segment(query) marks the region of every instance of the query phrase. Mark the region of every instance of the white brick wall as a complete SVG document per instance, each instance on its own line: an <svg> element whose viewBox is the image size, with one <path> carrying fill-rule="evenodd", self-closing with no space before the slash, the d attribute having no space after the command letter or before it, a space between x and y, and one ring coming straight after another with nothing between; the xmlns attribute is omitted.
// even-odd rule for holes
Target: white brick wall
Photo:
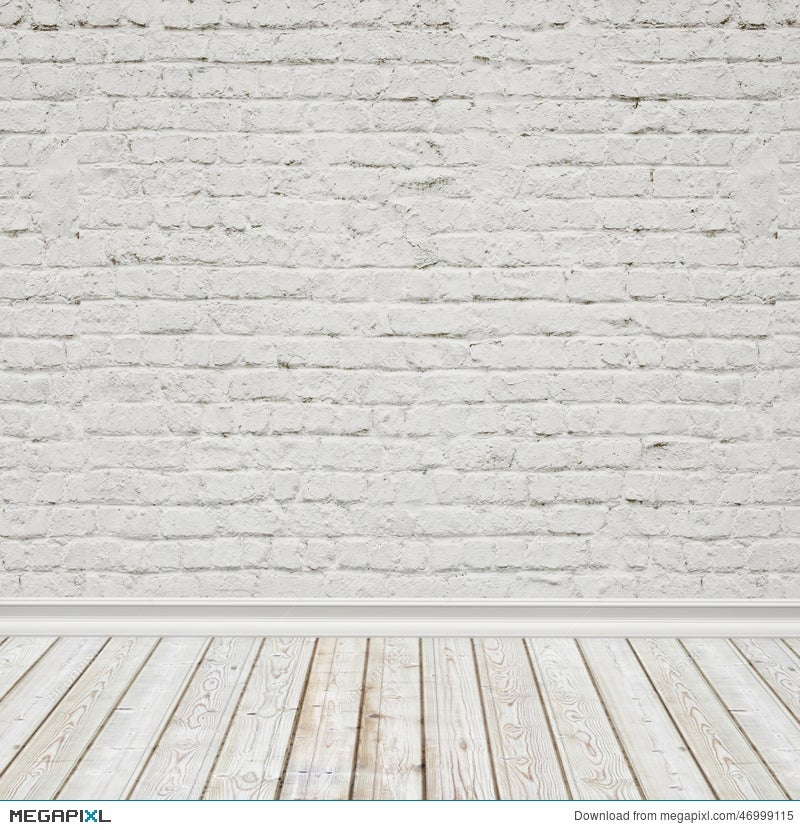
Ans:
<svg viewBox="0 0 800 830"><path fill-rule="evenodd" d="M794 0L194 0L0 0L0 595L800 596L800 29Z"/></svg>

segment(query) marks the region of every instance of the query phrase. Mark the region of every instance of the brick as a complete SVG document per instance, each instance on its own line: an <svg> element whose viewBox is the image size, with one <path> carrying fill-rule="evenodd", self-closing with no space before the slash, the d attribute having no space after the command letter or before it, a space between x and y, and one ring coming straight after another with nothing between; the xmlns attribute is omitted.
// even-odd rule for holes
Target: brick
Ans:
<svg viewBox="0 0 800 830"><path fill-rule="evenodd" d="M0 499L0 595L421 596L430 597L797 596L798 482L800 144L792 133L800 122L800 52L795 8L784 0L525 3L386 0L353 4L217 2L107 3L11 1L0 8Z"/></svg>

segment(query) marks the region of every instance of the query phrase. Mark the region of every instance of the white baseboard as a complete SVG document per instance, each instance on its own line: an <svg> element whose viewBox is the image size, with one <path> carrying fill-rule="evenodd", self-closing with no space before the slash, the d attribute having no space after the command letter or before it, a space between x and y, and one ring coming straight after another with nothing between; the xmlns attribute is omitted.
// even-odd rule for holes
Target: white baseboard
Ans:
<svg viewBox="0 0 800 830"><path fill-rule="evenodd" d="M800 600L650 600L636 599L492 600L358 599L291 600L227 599L7 599L0 599L0 635L190 635L385 636L737 636L800 636Z"/></svg>

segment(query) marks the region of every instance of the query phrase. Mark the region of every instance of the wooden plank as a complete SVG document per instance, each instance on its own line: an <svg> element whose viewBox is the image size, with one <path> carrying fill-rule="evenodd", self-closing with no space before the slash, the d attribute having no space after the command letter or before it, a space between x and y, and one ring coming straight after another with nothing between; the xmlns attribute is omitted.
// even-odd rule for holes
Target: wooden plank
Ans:
<svg viewBox="0 0 800 830"><path fill-rule="evenodd" d="M362 638L321 638L318 643L280 795L280 799L293 800L347 799L350 794L355 756L367 645L367 640Z"/></svg>
<svg viewBox="0 0 800 830"><path fill-rule="evenodd" d="M0 649L0 701L10 690L56 641L55 637L13 637L3 639Z"/></svg>
<svg viewBox="0 0 800 830"><path fill-rule="evenodd" d="M482 689L488 734L494 762L499 799L568 799L570 794L564 778L549 726L524 643L520 638L486 638L474 640L479 681Z"/></svg>
<svg viewBox="0 0 800 830"><path fill-rule="evenodd" d="M143 770L141 777L131 790L129 799L177 800L198 799L201 794L262 642L254 638L224 637L214 639L181 699L155 749Z"/></svg>
<svg viewBox="0 0 800 830"><path fill-rule="evenodd" d="M108 640L103 637L87 638L68 638L57 641L30 670L19 681L0 702L0 774L4 771L73 684L97 655Z"/></svg>
<svg viewBox="0 0 800 830"><path fill-rule="evenodd" d="M415 638L371 639L365 686L360 737L353 792L353 799L419 799L423 798L420 650L419 640Z"/></svg>
<svg viewBox="0 0 800 830"><path fill-rule="evenodd" d="M800 719L800 658L780 640L761 638L757 639L734 639L735 645L758 673L796 718Z"/></svg>
<svg viewBox="0 0 800 830"><path fill-rule="evenodd" d="M155 646L157 639L152 637L114 637L109 640L96 658L69 690L6 770L0 782L0 799L52 799L56 793Z"/></svg>
<svg viewBox="0 0 800 830"><path fill-rule="evenodd" d="M471 641L464 638L431 638L423 640L423 697L425 732L426 792L428 799L445 800L496 799L497 792L481 701Z"/></svg>
<svg viewBox="0 0 800 830"><path fill-rule="evenodd" d="M652 682L718 797L722 799L780 799L786 797L744 737L730 715L721 704L692 661L676 639L631 639L632 645Z"/></svg>
<svg viewBox="0 0 800 830"><path fill-rule="evenodd" d="M645 798L664 800L687 799L714 799L714 793L688 749L627 641L623 639L586 638L578 641L609 714L615 724L619 738L625 747Z"/></svg>
<svg viewBox="0 0 800 830"><path fill-rule="evenodd" d="M125 799L142 770L193 674L208 644L207 639L192 637L168 637L160 641L140 673L135 679L88 750L76 766L56 797L64 799Z"/></svg>
<svg viewBox="0 0 800 830"><path fill-rule="evenodd" d="M800 799L800 726L732 645L725 640L689 638L683 641L685 647L741 729L747 736L761 759L770 769L791 799Z"/></svg>
<svg viewBox="0 0 800 830"><path fill-rule="evenodd" d="M641 794L629 767L622 748L595 689L592 680L574 640L563 638L553 639L533 638L527 640L535 670L539 676L545 706L554 728L556 740L573 797L580 799L640 799Z"/></svg>
<svg viewBox="0 0 800 830"><path fill-rule="evenodd" d="M207 799L273 799L276 794L304 689L315 641L311 638L273 638L266 639L230 728L228 735L203 797Z"/></svg>

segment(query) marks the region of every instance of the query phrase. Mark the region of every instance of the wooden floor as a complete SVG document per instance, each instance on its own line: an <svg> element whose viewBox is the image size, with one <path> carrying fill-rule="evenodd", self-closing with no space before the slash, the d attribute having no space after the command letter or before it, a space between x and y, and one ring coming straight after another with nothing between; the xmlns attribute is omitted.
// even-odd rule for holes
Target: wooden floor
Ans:
<svg viewBox="0 0 800 830"><path fill-rule="evenodd" d="M748 639L360 639L132 637L90 638L13 637L0 641L0 799L642 799L796 799L800 797L800 640Z"/></svg>

